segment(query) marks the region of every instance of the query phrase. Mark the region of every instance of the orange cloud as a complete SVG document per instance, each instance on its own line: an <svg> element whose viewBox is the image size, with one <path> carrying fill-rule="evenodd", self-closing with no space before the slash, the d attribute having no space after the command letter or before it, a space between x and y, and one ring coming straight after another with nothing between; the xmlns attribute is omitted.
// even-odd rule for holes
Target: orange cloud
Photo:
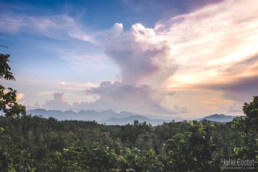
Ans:
<svg viewBox="0 0 258 172"><path fill-rule="evenodd" d="M257 13L258 9L258 1L249 0L241 1L228 0L217 4L213 4L205 7L192 13L174 17L165 23L157 23L155 29L156 34L162 39L167 40L170 44L172 48L171 52L171 56L179 66L177 73L170 78L169 86L179 90L182 87L191 87L196 84L213 83L224 83L233 81L237 78L242 77L250 77L257 76L257 71L258 63L257 56L252 60L258 52L257 46L258 44L258 17ZM242 67L239 69L234 67ZM253 61L249 63L248 61Z"/></svg>
<svg viewBox="0 0 258 172"><path fill-rule="evenodd" d="M25 95L22 93L17 93L16 96L17 101L22 99L22 97L23 99Z"/></svg>

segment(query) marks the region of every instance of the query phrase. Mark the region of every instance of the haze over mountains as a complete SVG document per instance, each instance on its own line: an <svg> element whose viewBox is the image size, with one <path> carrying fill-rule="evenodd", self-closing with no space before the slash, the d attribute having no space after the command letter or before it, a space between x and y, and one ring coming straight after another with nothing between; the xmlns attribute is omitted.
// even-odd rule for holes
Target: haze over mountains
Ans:
<svg viewBox="0 0 258 172"><path fill-rule="evenodd" d="M142 115L124 111L117 113L111 110L107 110L105 111L99 112L92 110L91 110L75 112L71 110L67 111L52 110L40 109L34 109L32 110L28 110L27 113L28 114L40 116L47 118L52 117L56 118L58 120L75 120L94 121L94 120L99 123L102 123L110 125L120 125L131 124L135 121L133 120L137 120L140 122L144 122L149 123L155 126L156 125L162 124L164 122L179 121L187 120L189 119L163 117L147 115ZM223 114L217 115L219 114L215 114L199 119L195 119L198 120L203 120L203 119L216 122L228 122L232 120L235 116L228 116Z"/></svg>
<svg viewBox="0 0 258 172"><path fill-rule="evenodd" d="M41 109L35 109L33 110L28 110L27 113L32 115L36 115L48 118L53 117L59 120L74 120L95 121L99 123L104 123L110 125L124 125L129 123L131 124L135 121L133 120L137 120L140 122L144 122L144 121L153 125L156 125L161 124L164 122L168 122L172 120L173 119L166 118L168 119L156 119L152 116L145 116L129 112L123 111L119 113L117 113L111 110L101 111L103 112L98 112L93 110L89 110L85 111L83 110L78 112L70 111L49 110ZM181 118L177 118L176 121L182 120Z"/></svg>

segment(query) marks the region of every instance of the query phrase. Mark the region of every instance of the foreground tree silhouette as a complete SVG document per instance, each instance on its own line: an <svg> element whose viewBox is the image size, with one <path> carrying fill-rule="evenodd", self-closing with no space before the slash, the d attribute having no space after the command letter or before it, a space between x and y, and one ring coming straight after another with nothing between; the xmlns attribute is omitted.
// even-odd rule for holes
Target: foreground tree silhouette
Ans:
<svg viewBox="0 0 258 172"><path fill-rule="evenodd" d="M21 113L24 117L26 114L26 107L21 105L17 103L17 98L16 91L11 88L5 89L5 87L4 86L0 84L0 112L2 111L6 117L19 117ZM0 56L0 79L11 80L15 80L15 79L11 71L10 72L11 69L8 63L10 55L1 53ZM5 146L0 143L0 171L7 171L8 166L10 166L10 162L9 151ZM3 133L4 132L4 128L0 126L0 139L3 140L9 140L10 138L5 136ZM10 167L8 171L10 171Z"/></svg>
<svg viewBox="0 0 258 172"><path fill-rule="evenodd" d="M6 90L4 86L0 84L0 111L2 111L6 117L18 117L21 115L19 114L26 115L26 107L21 105L17 103L17 99L16 90L11 89L13 88L9 88ZM11 69L8 63L10 55L1 53L0 56L0 79L3 78L7 80L15 80L15 79L11 71L10 72Z"/></svg>

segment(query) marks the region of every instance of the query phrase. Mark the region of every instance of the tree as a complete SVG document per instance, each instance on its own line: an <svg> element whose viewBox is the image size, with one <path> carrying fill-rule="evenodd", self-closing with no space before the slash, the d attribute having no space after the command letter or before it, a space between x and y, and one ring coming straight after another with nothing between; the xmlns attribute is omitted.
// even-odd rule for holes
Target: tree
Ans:
<svg viewBox="0 0 258 172"><path fill-rule="evenodd" d="M214 125L207 124L204 128L202 124L196 121L189 121L188 132L181 133L177 134L171 139L167 140L164 146L161 158L164 164L164 171L205 171L210 170L219 171L218 160L213 158L212 154L216 151L216 147L214 143L211 135L213 131Z"/></svg>
<svg viewBox="0 0 258 172"><path fill-rule="evenodd" d="M235 156L239 158L250 159L256 159L256 163L258 159L258 109L258 96L253 96L253 101L249 103L245 103L243 107L243 112L247 115L245 116L237 117L233 119L232 124L232 128L236 128L241 130L242 132L242 136L244 139L245 144L241 147L236 147L234 148Z"/></svg>
<svg viewBox="0 0 258 172"><path fill-rule="evenodd" d="M6 88L0 84L0 111L2 111L6 117L17 117L21 114L26 116L26 110L25 106L23 106L17 103L16 94L16 90L11 89L13 88L8 88L8 90L4 89ZM1 53L0 56L0 79L3 78L7 80L15 80L15 79L11 71L10 72L11 69L8 63L10 55L6 54L6 55ZM8 152L4 147L4 145L0 144L0 170L6 170L6 168L9 168L9 170L12 168L8 162L9 161L10 161ZM0 139L6 139L6 136L1 133L5 130L0 125Z"/></svg>
<svg viewBox="0 0 258 172"><path fill-rule="evenodd" d="M17 103L17 99L16 90L11 89L13 88L8 88L8 90L6 90L4 86L0 85L0 111L4 111L3 112L6 117L18 117L20 114L25 115L26 115L26 107L21 105ZM8 63L10 55L1 53L0 56L0 79L3 78L7 80L15 80L15 79L11 71L10 72L11 69Z"/></svg>

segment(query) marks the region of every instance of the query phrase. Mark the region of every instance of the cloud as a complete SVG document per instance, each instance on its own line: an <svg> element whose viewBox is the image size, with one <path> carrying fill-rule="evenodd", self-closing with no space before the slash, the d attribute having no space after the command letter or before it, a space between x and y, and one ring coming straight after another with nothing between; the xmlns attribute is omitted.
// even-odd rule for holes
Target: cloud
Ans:
<svg viewBox="0 0 258 172"><path fill-rule="evenodd" d="M98 87L99 85L99 83L87 82L82 83L68 82L60 82L59 84L61 85L63 89L70 90L84 90L86 86L86 88L91 88Z"/></svg>
<svg viewBox="0 0 258 172"><path fill-rule="evenodd" d="M101 102L107 105L108 105L112 106L114 110L120 111L124 110L136 112L149 113L169 113L169 111L154 100L152 96L153 92L149 86L145 85L138 86L132 85L126 85L120 82L116 82L112 83L108 81L104 82L102 82L99 87L86 90L86 94L91 94L100 95L100 99L96 102Z"/></svg>
<svg viewBox="0 0 258 172"><path fill-rule="evenodd" d="M167 76L171 75L175 70L175 65L173 65L173 61L170 57L170 47L166 41L160 40L157 37L153 29L147 28L140 24L133 25L129 31L123 31L123 24L115 24L114 27L107 32L107 36L108 40L106 48L106 52L107 56L114 60L121 70L121 79L124 84L136 84L142 83L145 79L153 84L159 80L162 82L167 79Z"/></svg>
<svg viewBox="0 0 258 172"><path fill-rule="evenodd" d="M46 100L46 101L42 106L43 108L53 110L68 110L72 107L71 106L68 102L65 101L64 97L64 93L54 93L53 96L53 100Z"/></svg>
<svg viewBox="0 0 258 172"><path fill-rule="evenodd" d="M144 114L174 115L181 114L189 112L187 108L176 105L167 108L162 105L160 97L152 97L157 93L147 85L135 86L137 85L126 85L120 82L115 81L113 83L109 81L104 81L98 86L94 85L94 86L90 84L86 90L86 97L91 97L91 101L89 98L87 101L78 102L74 102L71 106L66 102L65 102L63 107L68 107L76 111L85 110L95 110L102 111L106 110L111 109L118 112L122 111L126 111ZM62 98L55 98L54 100L58 99L57 103L58 102L64 102L62 94ZM72 84L66 83L62 83L63 86L68 86ZM51 101L47 101L50 105L55 104ZM58 108L61 105L57 105ZM79 85L80 87L84 85ZM47 105L42 105L45 107Z"/></svg>
<svg viewBox="0 0 258 172"><path fill-rule="evenodd" d="M241 103L257 93L258 53L257 47L258 43L258 1L248 0L243 1L237 0L225 0L218 3L213 3L189 13L173 17L167 20L161 20L156 23L154 28L148 28L139 23L134 25L126 31L121 23L117 23L110 29L105 32L105 54L116 63L120 70L120 78L113 82L105 81L86 90L87 95L96 96L95 102L87 102L75 103L69 108L80 109L95 109L100 110L113 109L117 111L125 110L140 113L163 114L182 114L207 115L211 113L222 113L236 109L235 107L228 109L234 102ZM59 39L64 36L94 43L94 39L71 17L66 15L45 16L41 17L5 15L1 17L0 30L13 33L27 30L39 33L44 36L51 37ZM77 65L87 63L91 65L98 64L98 60L89 62L90 57L78 54L71 58L69 53L61 58L71 61ZM58 93L60 96L46 102L48 106L59 102L64 108L67 104L63 98L63 94ZM208 2L220 2L212 0Z"/></svg>
<svg viewBox="0 0 258 172"><path fill-rule="evenodd" d="M257 87L258 60L257 55L258 51L257 47L258 43L258 17L256 14L258 10L258 1L254 1L250 0L242 1L227 0L216 4L212 4L188 14L177 16L172 18L166 22L162 21L157 23L154 30L157 36L168 41L172 48L170 53L178 67L175 75L171 76L168 83L168 88L172 91L182 92L186 90L200 94L202 92L207 91L211 94L221 95L218 101L223 102L223 100L231 100L230 105L234 102L245 102L258 93ZM217 111L226 111L228 110L217 104ZM185 99L185 103L188 103L188 96L180 99Z"/></svg>
<svg viewBox="0 0 258 172"><path fill-rule="evenodd" d="M142 85L147 85L149 91L144 92L145 96L141 95L150 104L167 109L167 113L173 113L173 109L186 113L197 112L204 113L197 110L191 110L197 108L192 105L190 110L182 109L175 107L178 102L190 103L189 96L185 94L172 102L167 98L160 96L171 91L181 92L186 90L196 96L206 89L205 95L214 94L220 94L216 97L217 101L228 103L223 106L216 102L210 105L206 104L204 99L200 101L203 111L226 111L225 107L234 101L243 101L249 96L257 92L256 88L257 64L258 25L258 17L255 12L258 11L258 2L249 0L245 1L234 1L230 0L208 5L191 13L173 17L165 22L164 21L156 23L154 29L145 27L140 24L135 24L128 31L123 29L123 25L117 23L107 33L107 40L106 54L121 68L121 79L119 84L103 83L97 88L93 90L100 95L102 101L120 100L118 104L125 102L130 106L131 102L126 101L126 96L132 100L141 101L137 93L136 89L132 89L129 96L121 93L127 91L124 87L135 88L141 88ZM119 95L125 99L119 99Z"/></svg>
<svg viewBox="0 0 258 172"><path fill-rule="evenodd" d="M25 96L25 94L23 93L17 93L16 96L17 101L18 101L22 100Z"/></svg>
<svg viewBox="0 0 258 172"><path fill-rule="evenodd" d="M98 87L85 90L87 94L94 94L100 97L92 106L96 104L100 104L118 111L124 110L151 114L156 113L164 114L178 113L174 111L182 110L180 111L185 113L185 110L180 109L176 106L174 109L170 109L163 106L159 94L161 92L162 87L168 76L172 75L176 68L173 64L173 61L170 57L170 47L166 41L157 39L154 30L150 28L146 28L140 24L133 25L129 31L124 31L122 24L116 23L113 28L107 31L105 36L107 40L106 55L112 59L120 68L120 80L113 83L109 81L103 82Z"/></svg>
<svg viewBox="0 0 258 172"><path fill-rule="evenodd" d="M174 105L173 109L171 109L171 114L183 114L189 112L189 110L185 107L181 107L177 105Z"/></svg>
<svg viewBox="0 0 258 172"><path fill-rule="evenodd" d="M201 86L199 86L206 89L219 90L224 92L223 97L226 99L237 101L239 102L246 101L252 98L252 96L254 96L258 94L258 76L253 76L255 77L245 77L239 78L231 82L220 84L213 84Z"/></svg>
<svg viewBox="0 0 258 172"><path fill-rule="evenodd" d="M233 105L229 107L228 112L231 113L229 112L236 113L242 112L242 107L241 109L242 105L243 104L235 103Z"/></svg>
<svg viewBox="0 0 258 172"><path fill-rule="evenodd" d="M185 109L183 110L176 106L172 109L167 108L162 105L159 94L161 88L166 79L175 71L175 67L172 62L169 56L170 48L168 44L165 41L157 39L154 30L150 28L146 28L140 24L133 25L130 30L125 31L122 24L116 23L113 28L109 29L105 34L106 42L106 48L105 52L107 56L115 62L120 67L120 79L114 82L108 81L102 81L98 87L87 88L86 92L87 96L94 95L99 98L94 102L90 102L74 103L73 106L76 110L82 108L87 109L89 108L101 110L111 109L117 111L127 111L146 114L166 114L177 113L178 111L185 112Z"/></svg>
<svg viewBox="0 0 258 172"><path fill-rule="evenodd" d="M256 75L255 71L250 71L249 66L244 69L241 72L233 73L225 70L236 64L244 62L249 58L257 53L258 33L257 34L258 24L258 16L255 14L258 9L258 2L249 0L245 1L234 1L231 0L213 5L207 6L192 13L174 17L165 23L156 23L155 30L158 36L168 40L172 48L171 54L175 59L176 63L180 66L176 76L171 79L171 86L179 87L191 84L219 81L223 82L227 82L235 77L242 75L252 76ZM257 60L255 60L253 65L257 65Z"/></svg>
<svg viewBox="0 0 258 172"><path fill-rule="evenodd" d="M68 15L64 14L57 15L53 15L35 16L22 14L13 12L11 8L9 12L1 13L0 22L0 32L15 34L22 32L38 35L55 39L59 39L70 38L79 40L92 43L93 44L98 44L94 37L92 37L93 33L85 32L85 28L81 28L78 22L72 17Z"/></svg>

